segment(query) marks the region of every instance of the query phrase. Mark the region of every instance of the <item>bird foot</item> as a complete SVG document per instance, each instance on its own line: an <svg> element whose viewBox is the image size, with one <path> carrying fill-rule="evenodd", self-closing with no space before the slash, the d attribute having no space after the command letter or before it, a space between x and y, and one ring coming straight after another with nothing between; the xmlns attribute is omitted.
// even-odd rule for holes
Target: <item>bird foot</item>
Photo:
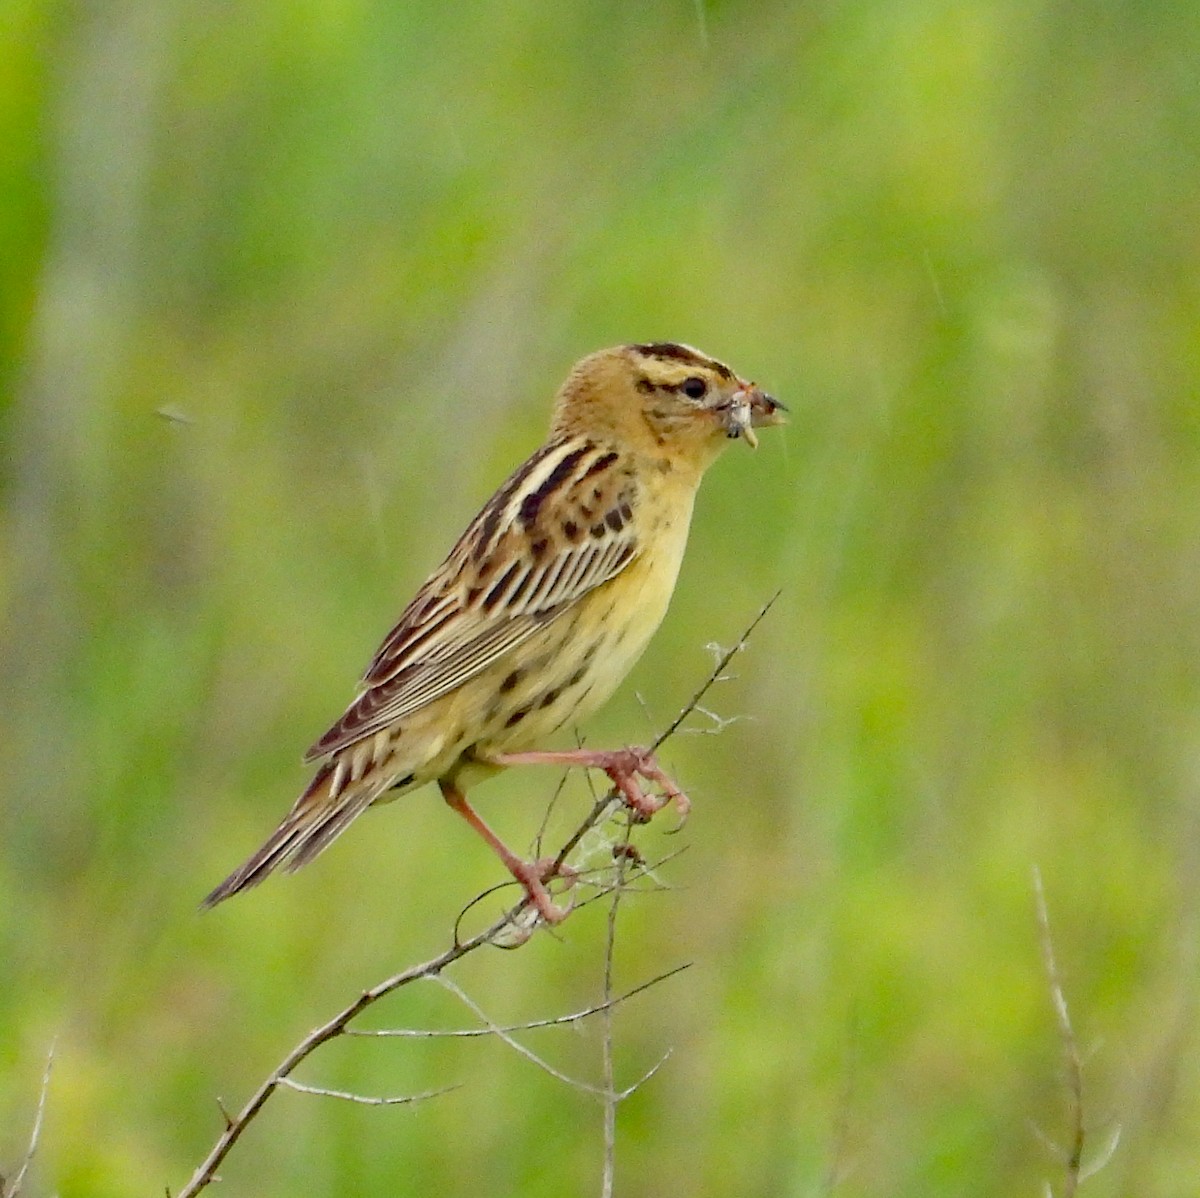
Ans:
<svg viewBox="0 0 1200 1198"><path fill-rule="evenodd" d="M640 822L645 822L669 803L673 803L683 823L691 809L690 800L658 764L654 755L648 748L630 747L624 749L597 753L595 765L606 773L616 788L625 804ZM638 779L655 784L662 790L660 794L647 794Z"/></svg>
<svg viewBox="0 0 1200 1198"><path fill-rule="evenodd" d="M545 883L556 877L563 879L568 887L573 886L578 876L575 870L552 857L543 857L531 862L515 858L505 862L515 880L524 888L527 901L547 924L561 923L573 909L573 903L563 907L554 903Z"/></svg>
<svg viewBox="0 0 1200 1198"><path fill-rule="evenodd" d="M646 822L669 802L674 804L682 822L690 811L691 801L658 764L653 751L643 747L630 747L618 750L531 751L498 754L488 759L494 764L508 766L527 764L539 764L600 769L606 773L626 805L640 822ZM639 779L658 786L662 794L647 794Z"/></svg>

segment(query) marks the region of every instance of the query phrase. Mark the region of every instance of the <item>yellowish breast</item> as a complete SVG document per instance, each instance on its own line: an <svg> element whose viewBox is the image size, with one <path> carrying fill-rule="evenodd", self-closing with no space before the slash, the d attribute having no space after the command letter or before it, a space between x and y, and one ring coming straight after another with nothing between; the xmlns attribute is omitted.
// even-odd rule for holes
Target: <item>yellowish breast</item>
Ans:
<svg viewBox="0 0 1200 1198"><path fill-rule="evenodd" d="M650 506L642 551L618 576L594 590L506 660L489 670L485 685L470 687L476 708L463 722L475 726L474 754L482 756L542 746L552 734L586 719L608 700L638 660L665 615L677 579L687 540L692 502Z"/></svg>
<svg viewBox="0 0 1200 1198"><path fill-rule="evenodd" d="M595 633L601 645L596 655L591 689L575 711L575 718L581 720L594 712L608 700L637 662L664 618L675 587L686 546L691 513L690 503L684 512L676 512L673 521L663 523L647 540L647 549L621 574L581 602L580 623Z"/></svg>

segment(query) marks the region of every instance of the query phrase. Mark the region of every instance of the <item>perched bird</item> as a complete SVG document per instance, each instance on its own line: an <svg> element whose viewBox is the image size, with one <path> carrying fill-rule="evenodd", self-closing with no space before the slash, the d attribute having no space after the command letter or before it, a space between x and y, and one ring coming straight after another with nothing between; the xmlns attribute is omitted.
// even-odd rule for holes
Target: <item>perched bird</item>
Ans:
<svg viewBox="0 0 1200 1198"><path fill-rule="evenodd" d="M757 445L754 428L783 422L782 405L715 359L682 344L629 344L593 353L576 364L556 396L549 438L493 495L402 614L369 664L356 700L305 756L319 767L309 785L262 847L203 900L208 907L259 882L280 865L292 871L315 858L367 807L435 780L449 804L490 844L546 922L564 918L545 887L554 861L527 862L507 848L467 801L466 789L510 765L533 764L591 767L605 771L628 805L645 817L672 800L685 813L688 800L644 749L535 751L548 736L601 707L635 663L665 614L685 549L695 494L704 472L731 438ZM647 794L642 782L659 786L662 794Z"/></svg>

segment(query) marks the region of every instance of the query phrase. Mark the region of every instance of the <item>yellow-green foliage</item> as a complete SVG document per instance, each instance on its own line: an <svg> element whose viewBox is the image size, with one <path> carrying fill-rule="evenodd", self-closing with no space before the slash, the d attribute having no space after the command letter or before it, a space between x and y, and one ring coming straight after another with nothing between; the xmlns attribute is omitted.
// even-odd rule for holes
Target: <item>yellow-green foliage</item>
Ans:
<svg viewBox="0 0 1200 1198"><path fill-rule="evenodd" d="M1121 1146L1085 1192L1153 1198L1195 1192L1200 1172L1200 799L1200 8L1191 2L1077 4L995 0L852 3L236 0L70 4L14 0L0 21L0 720L0 1163L19 1159L50 1041L58 1050L32 1195L115 1198L179 1188L219 1129L216 1095L234 1106L302 1033L372 982L445 946L457 911L501 869L430 789L365 819L315 866L200 917L198 898L256 846L306 781L297 757L335 715L390 620L494 485L541 437L553 388L577 356L613 341L678 338L728 360L790 404L793 423L752 456L736 444L707 479L673 614L622 695L586 732L591 744L637 740L665 722L771 592L784 596L708 706L741 719L717 737L679 736L666 755L696 803L682 837L642 836L648 852L688 845L662 872L673 888L626 904L618 953L619 985L688 959L696 965L617 1017L618 1080L628 1082L670 1047L670 1061L619 1113L620 1195L1033 1195L1062 1168L1030 1126L1067 1138L1059 1043L1040 957L1030 875L1040 865L1085 1068L1089 1160L1121 1126ZM422 1108L370 1109L283 1092L224 1166L223 1196L569 1195L599 1193L601 1109L494 1042L335 1044L301 1072L311 1082L385 1095L463 1083ZM604 914L595 906L517 952L477 954L455 976L500 1021L566 1012L597 996ZM532 769L489 784L476 798L514 843L530 843L555 779ZM399 995L372 1021L417 1027L471 1022L433 986ZM539 1032L532 1044L573 1074L598 1080L598 1030Z"/></svg>

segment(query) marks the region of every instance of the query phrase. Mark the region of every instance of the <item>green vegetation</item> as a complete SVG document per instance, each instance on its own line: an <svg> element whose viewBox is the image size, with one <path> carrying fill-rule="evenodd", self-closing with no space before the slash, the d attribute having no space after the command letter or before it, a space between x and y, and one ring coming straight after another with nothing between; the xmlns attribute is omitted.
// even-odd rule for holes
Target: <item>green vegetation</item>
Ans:
<svg viewBox="0 0 1200 1198"><path fill-rule="evenodd" d="M1067 1139L1060 1045L1040 954L1030 870L1039 865L1085 1069L1089 1161L1120 1127L1121 1144L1084 1193L1155 1198L1195 1192L1200 1164L1200 162L1200 7L1179 2L610 3L178 2L71 6L11 0L0 23L0 778L0 1172L21 1154L48 1045L58 1043L43 1142L27 1197L120 1198L179 1189L218 1131L217 1094L234 1106L301 1035L367 985L444 947L459 909L502 871L430 789L365 818L318 864L200 917L197 900L269 832L305 780L297 757L340 708L385 627L495 484L541 438L553 389L575 357L616 340L677 338L724 358L790 404L793 424L752 455L736 444L707 480L673 613L622 695L586 731L591 744L635 740L663 725L767 597L784 595L708 706L744 718L717 736L679 736L666 756L696 802L683 836L641 835L647 852L688 845L662 872L675 889L627 903L618 939L618 987L689 959L695 968L624 1007L616 1019L619 1081L673 1056L619 1114L618 1195L894 1196L1060 1194L1061 1165L1030 1127ZM340 1042L312 1060L303 1080L378 1095L463 1084L420 1108L374 1109L282 1093L223 1168L225 1196L567 1195L599 1193L601 1109L494 1042ZM477 953L454 976L499 1021L564 1013L597 997L605 916L597 905L514 953ZM489 783L475 798L513 844L530 843L555 780L531 770ZM471 1015L434 985L397 995L373 1023L461 1027ZM599 1027L541 1032L530 1043L576 1076L598 1078ZM590 800L577 779L565 797L581 813Z"/></svg>

